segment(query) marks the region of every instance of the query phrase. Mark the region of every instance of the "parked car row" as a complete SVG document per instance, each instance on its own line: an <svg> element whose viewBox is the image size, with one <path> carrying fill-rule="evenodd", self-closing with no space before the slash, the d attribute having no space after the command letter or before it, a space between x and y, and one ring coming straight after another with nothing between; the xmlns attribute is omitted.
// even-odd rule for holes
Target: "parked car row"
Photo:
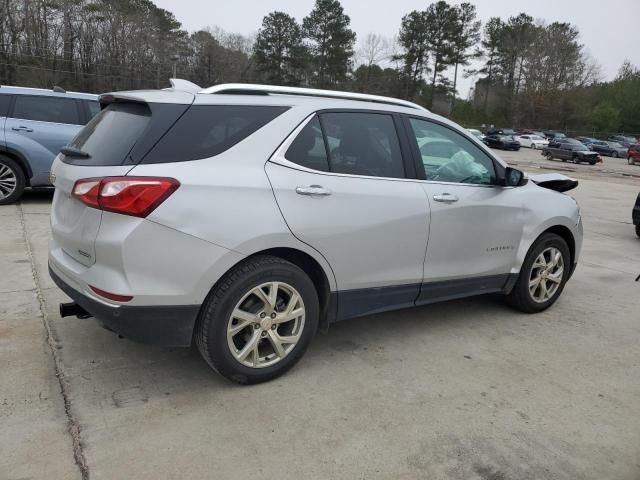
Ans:
<svg viewBox="0 0 640 480"><path fill-rule="evenodd" d="M564 161L586 162L592 165L602 161L600 155L616 158L627 158L630 165L640 162L640 144L636 138L630 136L620 135L609 136L606 141L590 137L580 136L573 138L568 138L564 133L551 130L539 131L525 129L491 128L484 134L478 130L472 129L468 130L491 148L517 151L522 147L534 149L542 149L542 155L550 159L560 159Z"/></svg>

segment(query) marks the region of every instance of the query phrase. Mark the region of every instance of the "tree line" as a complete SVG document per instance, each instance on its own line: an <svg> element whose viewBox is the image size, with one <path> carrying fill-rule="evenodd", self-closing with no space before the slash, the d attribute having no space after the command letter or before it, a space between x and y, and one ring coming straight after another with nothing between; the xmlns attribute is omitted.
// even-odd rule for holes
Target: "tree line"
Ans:
<svg viewBox="0 0 640 480"><path fill-rule="evenodd" d="M543 23L524 13L507 18L491 17L484 25L478 20L475 5L466 2L454 6L440 0L403 16L393 39L372 32L358 40L339 0L317 0L311 11L299 22L286 12L274 11L265 16L255 37L227 32L217 26L187 33L171 12L157 7L151 0L0 0L0 84L48 87L58 85L68 89L96 92L112 90L167 87L167 80L176 71L177 75L204 86L227 82L254 82L347 90L392 96L412 100L462 123L584 130L640 132L640 70L626 62L615 80L602 83L599 67L585 52L576 26L564 22ZM469 98L458 98L459 79L470 76L477 80Z"/></svg>

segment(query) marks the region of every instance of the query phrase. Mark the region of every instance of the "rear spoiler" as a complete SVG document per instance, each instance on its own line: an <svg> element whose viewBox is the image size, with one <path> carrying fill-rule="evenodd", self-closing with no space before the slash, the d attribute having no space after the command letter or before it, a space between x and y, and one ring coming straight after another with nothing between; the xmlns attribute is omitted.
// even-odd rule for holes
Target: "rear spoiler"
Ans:
<svg viewBox="0 0 640 480"><path fill-rule="evenodd" d="M195 99L195 94L180 90L174 90L168 89L166 90L142 90L134 91L112 92L106 93L99 96L99 101L102 108L112 103L117 102L148 103L179 104L190 105Z"/></svg>
<svg viewBox="0 0 640 480"><path fill-rule="evenodd" d="M560 192L565 192L577 188L579 181L561 174L553 173L546 173L548 174L529 175L529 179L541 187Z"/></svg>

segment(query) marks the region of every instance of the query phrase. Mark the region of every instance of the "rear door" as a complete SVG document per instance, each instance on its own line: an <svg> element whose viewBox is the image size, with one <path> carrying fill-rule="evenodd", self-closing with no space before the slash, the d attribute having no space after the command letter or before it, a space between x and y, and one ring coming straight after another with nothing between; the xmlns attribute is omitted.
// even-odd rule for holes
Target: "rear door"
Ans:
<svg viewBox="0 0 640 480"><path fill-rule="evenodd" d="M0 146L6 146L5 135L5 124L10 102L11 100L11 96L6 94L0 94Z"/></svg>
<svg viewBox="0 0 640 480"><path fill-rule="evenodd" d="M335 274L339 290L339 318L346 318L404 305L413 305L419 291L429 227L429 204L420 182L415 179L406 145L399 140L398 129L403 128L392 114L363 111L322 112L301 126L265 166L277 200L286 221L294 235L317 250L327 259Z"/></svg>
<svg viewBox="0 0 640 480"><path fill-rule="evenodd" d="M11 137L11 141L19 146L19 150L23 153L28 160L33 172L34 184L39 185L47 182L51 164L62 147L68 143L79 131L83 122L78 102L74 99L50 96L14 95L15 100L5 127L6 134Z"/></svg>

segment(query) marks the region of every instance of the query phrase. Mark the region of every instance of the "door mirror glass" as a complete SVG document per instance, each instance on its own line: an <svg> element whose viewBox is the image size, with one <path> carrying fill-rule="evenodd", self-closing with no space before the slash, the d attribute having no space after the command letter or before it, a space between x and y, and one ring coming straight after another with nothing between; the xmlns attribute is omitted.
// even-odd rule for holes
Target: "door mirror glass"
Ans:
<svg viewBox="0 0 640 480"><path fill-rule="evenodd" d="M508 187L515 187L519 186L524 185L525 180L525 176L523 172L513 168L507 166L505 173L505 180L504 185Z"/></svg>

